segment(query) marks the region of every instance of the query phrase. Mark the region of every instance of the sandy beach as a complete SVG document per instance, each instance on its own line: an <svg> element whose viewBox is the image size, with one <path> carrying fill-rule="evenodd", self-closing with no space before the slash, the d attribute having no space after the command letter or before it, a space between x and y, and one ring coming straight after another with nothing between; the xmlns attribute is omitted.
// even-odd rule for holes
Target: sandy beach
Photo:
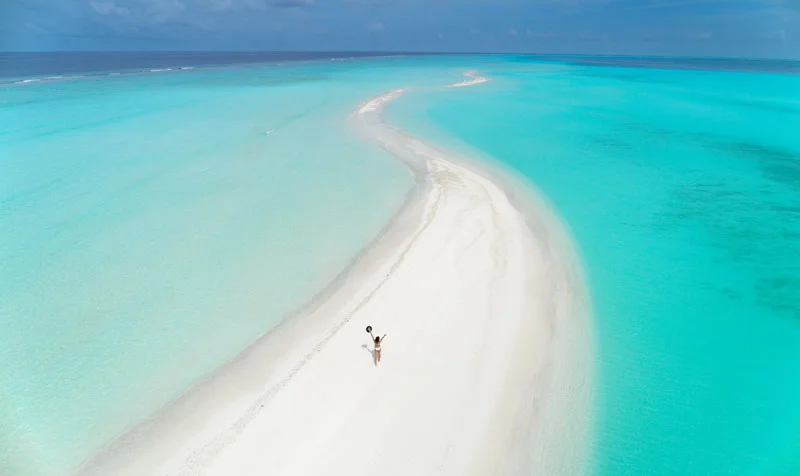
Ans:
<svg viewBox="0 0 800 476"><path fill-rule="evenodd" d="M484 83L490 81L490 78L486 77L479 76L476 71L467 71L462 74L471 79L468 79L451 85L448 87L454 88L461 87L472 86Z"/></svg>
<svg viewBox="0 0 800 476"><path fill-rule="evenodd" d="M375 473L393 475L583 474L590 454L592 351L588 300L567 234L545 205L528 192L510 189L490 173L390 126L382 120L384 107L407 92L397 89L369 100L352 114L354 127L408 165L418 184L377 240L323 293L188 393L110 446L78 470L80 475L366 475ZM382 362L375 367L367 325L385 337ZM489 80L467 71L468 80L451 86L472 86Z"/></svg>

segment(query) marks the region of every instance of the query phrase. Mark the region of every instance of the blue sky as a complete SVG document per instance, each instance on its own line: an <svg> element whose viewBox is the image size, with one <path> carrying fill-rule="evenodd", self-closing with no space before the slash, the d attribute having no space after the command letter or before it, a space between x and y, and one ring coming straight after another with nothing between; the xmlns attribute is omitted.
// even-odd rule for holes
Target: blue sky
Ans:
<svg viewBox="0 0 800 476"><path fill-rule="evenodd" d="M386 0L0 0L0 50L346 50L624 54L800 58L800 0Z"/></svg>

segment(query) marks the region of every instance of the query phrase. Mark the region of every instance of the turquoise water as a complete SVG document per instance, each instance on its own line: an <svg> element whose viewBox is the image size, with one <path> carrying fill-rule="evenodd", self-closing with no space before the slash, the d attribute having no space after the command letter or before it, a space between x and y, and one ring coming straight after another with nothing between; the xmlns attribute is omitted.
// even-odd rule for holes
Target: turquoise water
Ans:
<svg viewBox="0 0 800 476"><path fill-rule="evenodd" d="M800 234L800 75L614 67L510 57L433 57L258 65L47 82L0 89L0 475L63 474L237 353L328 284L388 220L412 184L408 172L391 157L352 134L346 117L357 104L376 94L397 87L420 86L390 107L389 120L437 144L506 164L531 179L567 221L583 257L592 294L598 356L593 465L596 475L673 474L800 475ZM480 69L494 81L476 87L446 90L428 88L457 81L465 69Z"/></svg>
<svg viewBox="0 0 800 476"><path fill-rule="evenodd" d="M379 231L402 202L413 181L406 169L391 157L352 134L346 117L359 102L397 84L425 81L411 63L395 76L391 60L260 66L96 78L0 88L0 379L0 475L62 474L237 353L328 284Z"/></svg>
<svg viewBox="0 0 800 476"><path fill-rule="evenodd" d="M799 75L607 67L562 63L546 63L510 57L476 61L470 66L495 79L489 84L445 92L417 91L391 107L389 118L413 133L466 153L487 155L520 171L546 195L569 225L584 259L593 301L598 357L593 467L595 474L734 475L800 475L800 133L800 79Z"/></svg>

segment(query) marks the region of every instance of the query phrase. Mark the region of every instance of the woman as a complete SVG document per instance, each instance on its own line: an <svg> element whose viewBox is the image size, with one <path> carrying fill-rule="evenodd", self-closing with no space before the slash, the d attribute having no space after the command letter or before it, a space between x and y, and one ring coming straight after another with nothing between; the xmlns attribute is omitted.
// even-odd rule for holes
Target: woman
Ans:
<svg viewBox="0 0 800 476"><path fill-rule="evenodd" d="M380 362L381 358L381 344L385 338L387 334L385 334L381 337L375 337L370 329L369 333L373 341L374 347L373 357L374 359L374 365L376 365Z"/></svg>

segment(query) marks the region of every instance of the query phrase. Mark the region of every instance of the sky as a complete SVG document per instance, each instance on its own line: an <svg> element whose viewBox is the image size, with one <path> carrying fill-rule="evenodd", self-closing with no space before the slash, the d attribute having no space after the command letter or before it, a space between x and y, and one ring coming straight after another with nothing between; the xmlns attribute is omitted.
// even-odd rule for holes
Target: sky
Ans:
<svg viewBox="0 0 800 476"><path fill-rule="evenodd" d="M390 51L654 55L791 58L800 59L800 0L0 0L0 51L113 50L263 50Z"/></svg>

